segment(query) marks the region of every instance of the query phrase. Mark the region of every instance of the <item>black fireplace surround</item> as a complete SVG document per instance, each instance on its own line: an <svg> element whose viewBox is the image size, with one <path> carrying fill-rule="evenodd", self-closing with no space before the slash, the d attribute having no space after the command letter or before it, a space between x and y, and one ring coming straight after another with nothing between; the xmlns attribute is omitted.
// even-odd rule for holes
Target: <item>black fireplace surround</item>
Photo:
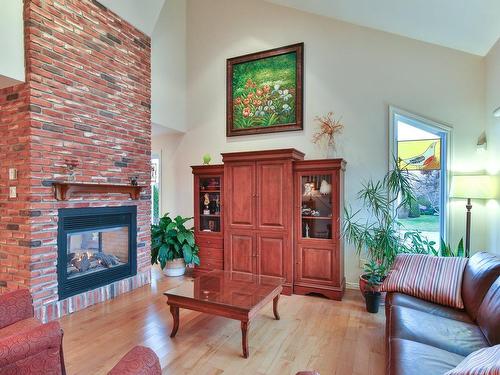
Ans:
<svg viewBox="0 0 500 375"><path fill-rule="evenodd" d="M58 288L59 300L132 276L136 275L137 271L137 206L122 206L118 207L58 209L58 238L57 242L58 252Z"/></svg>

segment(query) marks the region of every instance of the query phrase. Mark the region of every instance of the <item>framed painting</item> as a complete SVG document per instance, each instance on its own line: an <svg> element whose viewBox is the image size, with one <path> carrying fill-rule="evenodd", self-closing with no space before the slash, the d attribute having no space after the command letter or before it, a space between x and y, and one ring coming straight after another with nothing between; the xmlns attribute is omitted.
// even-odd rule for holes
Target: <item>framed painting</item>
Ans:
<svg viewBox="0 0 500 375"><path fill-rule="evenodd" d="M300 43L274 49L227 59L227 124L226 133L228 137L253 134L303 130L303 54L304 44Z"/></svg>

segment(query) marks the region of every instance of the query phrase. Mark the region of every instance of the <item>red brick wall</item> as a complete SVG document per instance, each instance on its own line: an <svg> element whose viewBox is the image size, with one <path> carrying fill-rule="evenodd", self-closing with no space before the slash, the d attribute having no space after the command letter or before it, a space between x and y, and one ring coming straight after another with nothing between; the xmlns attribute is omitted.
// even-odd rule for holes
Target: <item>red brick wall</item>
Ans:
<svg viewBox="0 0 500 375"><path fill-rule="evenodd" d="M16 289L20 287L29 287L30 269L30 219L29 207L30 203L29 184L30 177L29 168L30 157L29 152L29 140L30 128L28 106L28 91L26 85L23 84L0 90L0 226L0 292L5 290ZM16 186L18 198L9 200L9 186ZM9 181L9 168L16 168L18 172L18 179Z"/></svg>
<svg viewBox="0 0 500 375"><path fill-rule="evenodd" d="M19 113L14 116L29 117L29 161L20 167L26 179L18 182L22 187L18 200L6 202L18 215L11 218L2 211L2 229L6 226L7 220L30 221L30 228L19 228L19 232L9 231L1 239L0 245L8 249L12 236L19 235L26 229L28 242L23 242L22 250L13 250L25 254L17 261L23 262L21 269L28 270L30 274L22 273L21 279L7 280L9 288L28 284L34 297L36 310L45 314L48 307L58 310L56 266L57 256L57 208L134 204L138 205L138 274L149 273L149 256L150 190L145 188L139 201L131 201L124 195L92 195L65 202L55 201L52 181L58 180L67 181L69 172L65 164L68 159L76 160L76 182L130 184L130 177L137 176L140 185L149 185L151 137L150 110L150 41L148 37L95 1L87 0L25 0L25 37L27 84L21 90L27 114ZM18 155L10 153L9 162L1 164L2 182L8 167ZM1 140L15 145L19 135L12 131L13 140ZM2 184L0 200L4 202L5 190ZM0 248L0 254L7 253L11 262L14 256ZM6 96L0 95L0 104L6 102ZM20 215L16 211L23 211L27 216Z"/></svg>

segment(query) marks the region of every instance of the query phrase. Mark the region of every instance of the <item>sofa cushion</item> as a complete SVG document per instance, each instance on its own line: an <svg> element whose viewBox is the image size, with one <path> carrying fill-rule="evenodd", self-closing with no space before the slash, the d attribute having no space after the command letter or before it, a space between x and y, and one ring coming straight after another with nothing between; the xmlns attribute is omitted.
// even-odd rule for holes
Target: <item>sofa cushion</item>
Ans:
<svg viewBox="0 0 500 375"><path fill-rule="evenodd" d="M34 318L28 318L30 319L25 319L17 322L5 327L0 329L0 338L4 338L13 335L18 334L22 332L30 330L41 325L41 322Z"/></svg>
<svg viewBox="0 0 500 375"><path fill-rule="evenodd" d="M462 281L465 267L468 261L468 258L449 258L418 254L399 254L396 258L394 263L387 277L382 284L381 291L392 292L398 292L414 296L425 300L443 305L461 309L464 307L461 295Z"/></svg>
<svg viewBox="0 0 500 375"><path fill-rule="evenodd" d="M472 353L453 369L445 373L445 375L485 375L492 374L490 375L500 374L500 344L492 347L481 349Z"/></svg>
<svg viewBox="0 0 500 375"><path fill-rule="evenodd" d="M479 328L476 324L449 319L409 308L400 306L391 306L391 317L389 331L389 337L410 340L436 347L462 356L466 356L479 349L489 346L488 342Z"/></svg>
<svg viewBox="0 0 500 375"><path fill-rule="evenodd" d="M498 277L488 291L479 308L477 316L477 322L481 330L486 337L490 345L495 345L500 344L500 277Z"/></svg>
<svg viewBox="0 0 500 375"><path fill-rule="evenodd" d="M397 339L390 339L389 348L388 368L387 374L392 375L441 375L447 371L456 367L465 357L447 351L414 341Z"/></svg>
<svg viewBox="0 0 500 375"><path fill-rule="evenodd" d="M406 307L425 312L435 315L451 319L472 323L472 320L465 311L452 308L426 301L415 297L400 293L388 293L386 299L387 312L389 312L390 306L394 305Z"/></svg>
<svg viewBox="0 0 500 375"><path fill-rule="evenodd" d="M462 297L466 311L474 321L476 319L477 313L483 299L492 284L500 275L500 257L485 252L481 252L473 255L470 259L464 271L464 275L462 285Z"/></svg>

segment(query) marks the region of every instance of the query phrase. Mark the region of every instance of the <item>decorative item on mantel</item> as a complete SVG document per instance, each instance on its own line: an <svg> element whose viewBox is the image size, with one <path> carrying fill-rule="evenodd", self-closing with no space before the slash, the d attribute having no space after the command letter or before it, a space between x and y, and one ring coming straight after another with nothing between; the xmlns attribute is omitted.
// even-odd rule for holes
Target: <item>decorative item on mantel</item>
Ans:
<svg viewBox="0 0 500 375"><path fill-rule="evenodd" d="M341 121L341 118L335 119L333 112L329 112L326 116L319 116L315 117L315 121L318 125L318 129L316 133L314 133L312 141L315 144L326 151L326 158L331 157L330 152L335 151L336 148L335 137L342 132L344 126Z"/></svg>
<svg viewBox="0 0 500 375"><path fill-rule="evenodd" d="M130 182L132 186L138 186L138 176L133 176L130 178Z"/></svg>
<svg viewBox="0 0 500 375"><path fill-rule="evenodd" d="M72 159L67 158L69 159L65 159L65 164L68 175L68 181L72 182L75 181L75 170L78 166L79 165L79 161L77 159L71 158Z"/></svg>

